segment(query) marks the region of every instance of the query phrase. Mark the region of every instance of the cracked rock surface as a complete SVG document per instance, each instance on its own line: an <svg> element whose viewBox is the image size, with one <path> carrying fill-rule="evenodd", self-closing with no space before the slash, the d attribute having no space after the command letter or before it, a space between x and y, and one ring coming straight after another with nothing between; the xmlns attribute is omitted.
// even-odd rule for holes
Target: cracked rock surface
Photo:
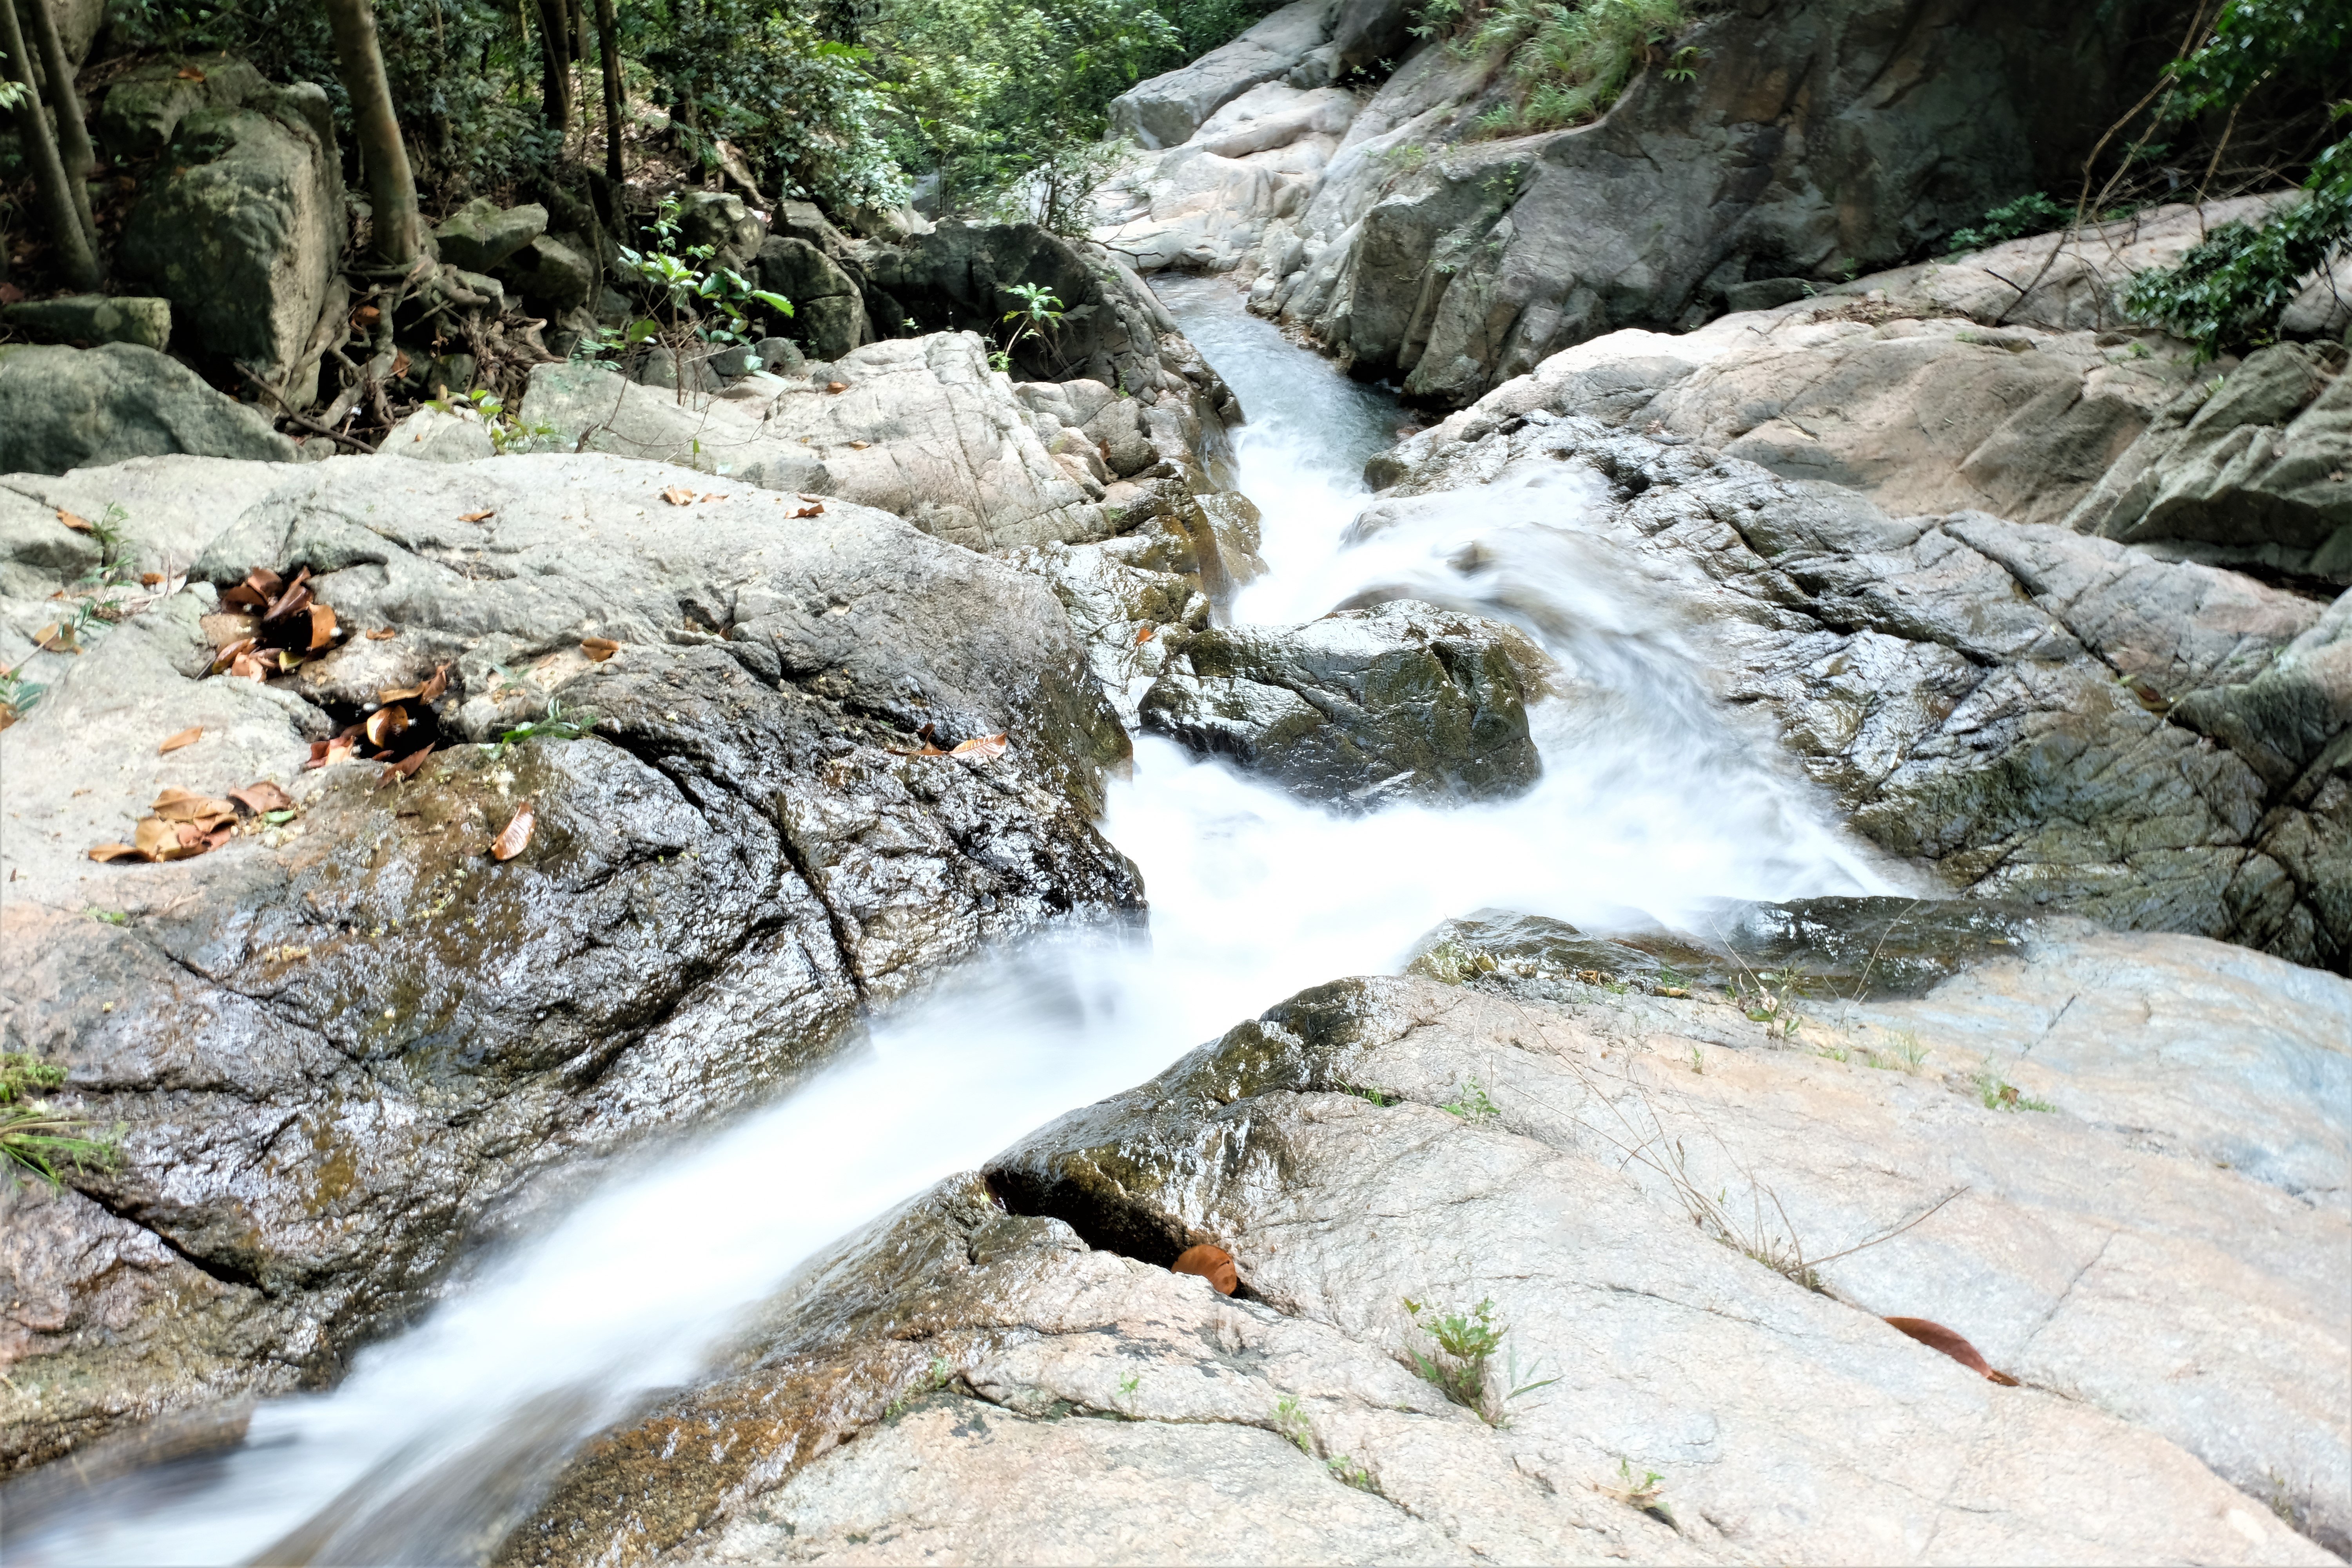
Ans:
<svg viewBox="0 0 2352 1568"><path fill-rule="evenodd" d="M1056 602L1034 579L872 510L837 503L805 520L766 493L680 510L659 492L697 474L593 454L446 466L364 458L269 470L272 486L216 522L187 588L45 668L53 689L0 739L0 810L7 822L0 1043L67 1068L64 1107L125 1130L118 1169L0 1194L0 1426L9 1464L37 1463L118 1425L184 1405L327 1378L341 1354L419 1305L463 1250L551 1198L539 1174L773 1091L852 1038L861 1015L992 940L1056 921L1128 921L1141 910L1137 873L1095 830L1103 768L1126 744ZM352 635L331 654L270 686L204 675L214 592L256 566L302 567ZM299 818L172 865L93 865L88 847L122 837L164 784L216 795L262 777L287 786ZM309 751L385 689L446 667L450 684L434 711L447 744L404 783L365 763L303 772ZM587 738L476 746L559 705L598 716ZM944 742L1004 732L1002 758L915 756L922 726ZM526 799L538 822L527 850L503 864L483 851ZM73 475L78 501L156 480L152 468ZM163 737L201 723L196 744L158 756ZM584 636L622 645L602 664L582 651Z"/></svg>
<svg viewBox="0 0 2352 1568"><path fill-rule="evenodd" d="M2343 1100L2352 991L2343 980L2190 937L2122 938L2052 921L1917 997L1850 1004L1819 992L1763 1020L1705 986L1685 998L1515 958L1464 987L1416 977L1347 980L1299 994L1129 1092L1073 1113L834 1249L776 1298L708 1379L598 1438L501 1551L507 1563L983 1561L2326 1561L2346 1544L2347 1198ZM1477 1384L1489 1421L1414 1372L1436 1349L1406 1301L1450 1313L1487 1300L1505 1339ZM1941 1321L2020 1383L2004 1388L1890 1328L1881 1314ZM1202 1240L1232 1251L1243 1286L1232 1300L1166 1263Z"/></svg>

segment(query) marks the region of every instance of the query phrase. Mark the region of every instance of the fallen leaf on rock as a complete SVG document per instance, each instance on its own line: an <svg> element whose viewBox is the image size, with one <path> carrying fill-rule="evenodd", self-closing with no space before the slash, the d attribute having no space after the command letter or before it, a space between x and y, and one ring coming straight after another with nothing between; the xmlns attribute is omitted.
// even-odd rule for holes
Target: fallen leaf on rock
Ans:
<svg viewBox="0 0 2352 1568"><path fill-rule="evenodd" d="M262 780L228 793L228 798L257 816L291 809L295 804L290 796L274 782Z"/></svg>
<svg viewBox="0 0 2352 1568"><path fill-rule="evenodd" d="M257 568L239 583L221 594L219 603L225 608L265 609L283 588L283 582L277 574L265 568Z"/></svg>
<svg viewBox="0 0 2352 1568"><path fill-rule="evenodd" d="M1008 737L1004 732L965 740L954 747L949 754L973 757L982 760L991 760L1002 755L1007 750Z"/></svg>
<svg viewBox="0 0 2352 1568"><path fill-rule="evenodd" d="M824 514L825 506L821 502L813 502L802 506L793 510L792 514L794 518L803 519L816 517Z"/></svg>
<svg viewBox="0 0 2352 1568"><path fill-rule="evenodd" d="M673 486L664 489L660 493L661 499L669 504L681 507L692 504L697 499L696 492L682 486Z"/></svg>
<svg viewBox="0 0 2352 1568"><path fill-rule="evenodd" d="M404 378L412 363L409 354L404 349L397 351L395 360L392 369L392 378L395 380Z"/></svg>
<svg viewBox="0 0 2352 1568"><path fill-rule="evenodd" d="M151 806L151 813L165 822L198 824L207 826L225 820L234 821L236 808L232 802L202 795L177 786L165 786Z"/></svg>
<svg viewBox="0 0 2352 1568"><path fill-rule="evenodd" d="M496 514L495 509L486 509L460 514L458 521L472 523L478 523L493 518Z"/></svg>
<svg viewBox="0 0 2352 1568"><path fill-rule="evenodd" d="M1151 639L1155 631L1155 627L1147 625L1140 629L1135 640L1138 646Z"/></svg>
<svg viewBox="0 0 2352 1568"><path fill-rule="evenodd" d="M1207 1279L1223 1295L1233 1295L1238 1285L1237 1272L1231 1255L1220 1247L1206 1244L1192 1246L1180 1255L1171 1266L1171 1271L1200 1276Z"/></svg>
<svg viewBox="0 0 2352 1568"><path fill-rule="evenodd" d="M309 609L315 596L308 585L310 573L307 567L299 571L296 576L269 604L264 611L262 618L265 625L280 622Z"/></svg>
<svg viewBox="0 0 2352 1568"><path fill-rule="evenodd" d="M247 679L257 681L266 680L269 669L258 654L248 647L236 655L230 662L228 672L233 678Z"/></svg>
<svg viewBox="0 0 2352 1568"><path fill-rule="evenodd" d="M57 653L79 651L71 627L53 623L40 628L34 636L35 645L43 651Z"/></svg>
<svg viewBox="0 0 2352 1568"><path fill-rule="evenodd" d="M868 449L872 443L863 440L853 440L848 444L852 449L860 451Z"/></svg>
<svg viewBox="0 0 2352 1568"><path fill-rule="evenodd" d="M580 646L583 651L592 661L600 663L610 659L618 652L620 645L616 640L601 637L583 638Z"/></svg>
<svg viewBox="0 0 2352 1568"><path fill-rule="evenodd" d="M175 79L201 83L206 79L205 72L193 66L184 66L177 70Z"/></svg>
<svg viewBox="0 0 2352 1568"><path fill-rule="evenodd" d="M391 627L381 627L369 630L365 635L369 640L388 640L397 637L397 629Z"/></svg>
<svg viewBox="0 0 2352 1568"><path fill-rule="evenodd" d="M803 492L796 492L797 499L803 502L815 503L821 504L826 498L821 495Z"/></svg>
<svg viewBox="0 0 2352 1568"><path fill-rule="evenodd" d="M158 754L165 754L193 744L203 737L204 730L202 726L196 726L173 733L158 745Z"/></svg>
<svg viewBox="0 0 2352 1568"><path fill-rule="evenodd" d="M140 580L142 586L153 587L162 584L165 580L163 574L159 573L142 573Z"/></svg>
<svg viewBox="0 0 2352 1568"><path fill-rule="evenodd" d="M311 742L311 756L304 765L306 771L317 770L338 765L349 760L356 745L355 737L345 735L328 741Z"/></svg>
<svg viewBox="0 0 2352 1568"><path fill-rule="evenodd" d="M848 390L848 384L837 381L827 383L825 389L828 394L839 394Z"/></svg>
<svg viewBox="0 0 2352 1568"><path fill-rule="evenodd" d="M123 859L147 859L146 855L137 846L117 842L93 847L86 853L91 860L105 863Z"/></svg>
<svg viewBox="0 0 2352 1568"><path fill-rule="evenodd" d="M316 651L327 647L334 639L336 626L335 613L331 606L314 604L310 608L310 628L309 645L310 651Z"/></svg>
<svg viewBox="0 0 2352 1568"><path fill-rule="evenodd" d="M352 313L351 320L355 329L364 331L381 319L381 310L377 306L368 305L360 308Z"/></svg>
<svg viewBox="0 0 2352 1568"><path fill-rule="evenodd" d="M366 719L364 732L370 745L383 747L409 726L409 720L404 707L395 703L380 709Z"/></svg>
<svg viewBox="0 0 2352 1568"><path fill-rule="evenodd" d="M389 764L379 782L379 787L398 780L404 780L414 775L435 751L434 744L429 743L424 748L399 761Z"/></svg>
<svg viewBox="0 0 2352 1568"><path fill-rule="evenodd" d="M511 859L522 852L530 840L535 824L535 816L532 802L526 800L520 804L509 824L500 833L491 846L491 853L496 859L502 862Z"/></svg>
<svg viewBox="0 0 2352 1568"><path fill-rule="evenodd" d="M1978 1350L1966 1339L1955 1331L1933 1321L1909 1317L1886 1317L1884 1321L1912 1339L1948 1356L1998 1384L2017 1387L2017 1379L1990 1367Z"/></svg>
<svg viewBox="0 0 2352 1568"><path fill-rule="evenodd" d="M56 511L58 519L64 526L75 531L88 532L93 531L93 526L91 522L68 510L59 509Z"/></svg>

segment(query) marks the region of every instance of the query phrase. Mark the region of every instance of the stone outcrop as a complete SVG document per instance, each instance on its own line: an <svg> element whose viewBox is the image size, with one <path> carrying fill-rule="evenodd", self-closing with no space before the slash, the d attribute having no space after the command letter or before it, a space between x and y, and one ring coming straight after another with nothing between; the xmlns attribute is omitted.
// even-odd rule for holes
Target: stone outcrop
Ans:
<svg viewBox="0 0 2352 1568"><path fill-rule="evenodd" d="M1527 703L1544 694L1549 659L1517 628L1409 601L1392 601L1372 609L1339 611L1294 629L1213 628L1196 633L1182 645L1179 666L1161 674L1139 704L1145 726L1273 779L1301 796L1354 809L1373 809L1402 800L1437 801L1504 797L1531 787L1542 768L1528 728Z"/></svg>
<svg viewBox="0 0 2352 1568"><path fill-rule="evenodd" d="M174 453L269 460L290 460L296 447L256 410L223 395L182 364L146 346L117 342L84 350L53 346L0 346L0 472L58 472Z"/></svg>
<svg viewBox="0 0 2352 1568"><path fill-rule="evenodd" d="M1181 147L1129 179L1098 232L1136 251L1179 265L1240 268L1256 301L1363 372L1400 376L1409 395L1458 406L1576 342L1622 328L1690 325L1749 280L1832 279L1893 265L2019 192L2055 185L2160 62L2130 41L2152 7L2091 17L2007 4L1958 19L1878 0L1783 0L1702 16L1675 40L1702 61L1692 80L1640 73L1605 119L1587 127L1487 140L1478 125L1504 91L1490 65L1432 45L1412 54L1348 121L1336 150L1301 147L1295 170L1207 163L1209 115L1264 81L1308 89L1328 81L1234 58L1204 74L1218 54L1133 90L1128 100L1179 112L1149 145Z"/></svg>
<svg viewBox="0 0 2352 1568"><path fill-rule="evenodd" d="M681 510L662 492L708 483L699 473L591 454L447 464L351 458L297 467L167 459L46 480L16 476L0 495L5 595L31 599L95 549L55 516L123 508L129 560L193 575L126 605L122 622L22 670L47 690L0 739L0 803L7 816L0 1038L68 1070L60 1102L123 1133L120 1165L0 1195L5 1461L36 1462L159 1411L329 1377L350 1348L401 1319L467 1245L532 1205L547 1172L789 1083L854 1036L861 1016L987 942L1049 923L1129 921L1141 907L1136 873L1095 831L1103 769L1127 744L1054 597L1031 577L845 501L803 518L787 497L745 489ZM212 676L215 591L256 567L306 568L345 635L296 673L270 682ZM167 784L216 797L263 778L284 786L295 815L174 864L93 864L85 852L128 831ZM439 670L446 681L397 749L441 744L405 782L361 761L306 772L313 745ZM512 859L483 853L526 801L537 827ZM559 712L593 726L580 737L496 742ZM994 759L919 754L928 744L1004 734ZM159 755L163 738L194 726L198 742Z"/></svg>
<svg viewBox="0 0 2352 1568"><path fill-rule="evenodd" d="M1601 584L1655 634L1686 648L1685 663L1717 697L1759 719L1867 838L1958 890L2074 910L2119 928L2198 931L2342 971L2352 961L2352 757L2325 703L2298 694L2294 744L2246 756L2189 720L2202 694L2249 688L2323 621L2325 604L2201 564L2165 563L2104 539L1969 512L1894 518L1854 493L1782 479L1741 460L1536 409L1521 416L1493 409L1411 443L1411 460L1359 531L1411 523L1459 535L1466 603L1481 603L1474 574L1498 552L1568 550L1582 580Z"/></svg>
<svg viewBox="0 0 2352 1568"><path fill-rule="evenodd" d="M169 166L152 176L124 226L116 258L125 274L142 279L172 302L178 350L261 378L297 409L315 401L319 362L325 346L313 333L328 306L340 303L339 266L347 227L341 170L326 93L313 83L243 92L237 105L199 107L179 116L169 132Z"/></svg>
<svg viewBox="0 0 2352 1568"><path fill-rule="evenodd" d="M86 347L110 342L128 342L160 351L167 348L171 329L170 301L162 299L72 294L0 307L0 323L41 342L62 342Z"/></svg>
<svg viewBox="0 0 2352 1568"><path fill-rule="evenodd" d="M1113 133L1130 136L1148 150L1183 144L1221 109L1254 88L1288 77L1331 38L1332 0L1292 0L1230 41L1174 71L1149 79L1112 100L1109 111Z"/></svg>
<svg viewBox="0 0 2352 1568"><path fill-rule="evenodd" d="M2343 981L2189 937L2116 939L2057 921L1904 1001L1791 988L1778 1003L1507 957L1465 988L1419 978L1349 980L1299 994L1128 1093L1072 1114L816 1259L708 1376L592 1443L500 1551L504 1563L798 1562L838 1558L1754 1562L1922 1557L2319 1563L2347 1544L2345 1131L2310 1088L2344 1083L2352 992ZM1432 1320L1484 1304L1498 1342L1446 1392ZM1931 1318L1969 1340L2010 1387L1899 1333L1885 1317ZM1241 1287L1232 1299L1166 1265L1203 1241L1233 1254Z"/></svg>

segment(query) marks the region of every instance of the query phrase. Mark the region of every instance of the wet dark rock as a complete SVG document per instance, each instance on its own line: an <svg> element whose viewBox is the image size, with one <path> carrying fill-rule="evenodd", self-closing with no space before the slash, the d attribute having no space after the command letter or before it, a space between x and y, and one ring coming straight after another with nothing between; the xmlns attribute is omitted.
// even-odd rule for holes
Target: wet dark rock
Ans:
<svg viewBox="0 0 2352 1568"><path fill-rule="evenodd" d="M1508 626L1411 601L1396 601L1370 609L1342 611L1294 629L1210 628L1185 645L1186 668L1163 673L1141 702L1142 722L1194 748L1268 775L1306 798L1367 808L1396 799L1487 799L1514 795L1534 784L1542 768L1527 724L1526 703L1543 690L1545 658L1524 635Z"/></svg>
<svg viewBox="0 0 2352 1568"><path fill-rule="evenodd" d="M788 235L772 235L758 248L757 266L761 287L789 299L794 310L787 327L815 360L837 360L875 337L857 281L814 243Z"/></svg>
<svg viewBox="0 0 2352 1568"><path fill-rule="evenodd" d="M1452 984L1496 975L1499 980L1563 981L1596 976L1591 983L1701 985L1738 994L1766 987L1801 998L1859 1000L1920 996L1965 970L1991 959L2015 956L2037 924L2031 916L1976 901L1886 897L1822 897L1779 903L1727 903L1697 930L1617 931L1599 936L1550 918L1496 910L1445 921L1416 942L1410 970Z"/></svg>
<svg viewBox="0 0 2352 1568"><path fill-rule="evenodd" d="M682 513L659 492L699 475L592 455L448 465L353 458L293 469L211 542L187 590L38 672L53 688L0 742L8 833L0 1038L68 1070L62 1105L125 1131L120 1168L77 1175L68 1192L0 1194L13 1364L5 1462L20 1466L189 1402L329 1377L344 1352L410 1312L465 1247L533 1204L536 1174L774 1091L851 1037L863 1014L991 942L1053 923L1127 921L1141 909L1137 875L1093 828L1104 765L1125 747L1057 604L1034 579L846 503L807 520L749 495ZM212 590L256 566L305 567L350 634L331 654L272 686L203 675ZM94 866L82 851L124 832L164 782L218 795L260 776L284 783L301 814L194 860L158 866ZM405 784L366 763L304 773L310 742L446 664L448 693L423 714L445 745ZM557 707L596 719L589 737L475 746ZM1011 749L996 762L908 756L924 728L946 742L1004 731ZM501 864L483 850L526 800L538 823L526 852ZM159 737L194 723L204 742L158 757ZM590 635L622 645L601 664L580 648Z"/></svg>

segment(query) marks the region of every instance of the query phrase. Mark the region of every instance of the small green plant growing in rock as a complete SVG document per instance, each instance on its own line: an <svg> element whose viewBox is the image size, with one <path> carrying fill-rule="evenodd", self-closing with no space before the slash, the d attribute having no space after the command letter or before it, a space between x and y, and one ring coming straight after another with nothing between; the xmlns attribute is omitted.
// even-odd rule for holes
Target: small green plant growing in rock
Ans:
<svg viewBox="0 0 2352 1568"><path fill-rule="evenodd" d="M1465 1079L1456 1093L1456 1098L1439 1108L1456 1117L1475 1123L1495 1119L1502 1113L1475 1079Z"/></svg>
<svg viewBox="0 0 2352 1568"><path fill-rule="evenodd" d="M1982 1104L1988 1110L2022 1110L2053 1112L2058 1109L2052 1102L2026 1096L1990 1069L1979 1070L1975 1080Z"/></svg>
<svg viewBox="0 0 2352 1568"><path fill-rule="evenodd" d="M1872 1068L1915 1074L1920 1070L1929 1052L1920 1043L1915 1032L1896 1031L1889 1034L1890 1046L1885 1048L1870 1047L1865 1049L1865 1060Z"/></svg>
<svg viewBox="0 0 2352 1568"><path fill-rule="evenodd" d="M1655 1470L1647 1470L1637 1479L1632 1473L1629 1461L1621 1457L1619 1479L1615 1485L1601 1484L1596 1489L1673 1527L1674 1521L1663 1500L1664 1476Z"/></svg>
<svg viewBox="0 0 2352 1568"><path fill-rule="evenodd" d="M946 1387L953 1380L954 1369L946 1357L934 1357L921 1378L904 1394L886 1406L882 1419L894 1420L912 1402Z"/></svg>
<svg viewBox="0 0 2352 1568"><path fill-rule="evenodd" d="M429 405L446 414L469 413L481 423L499 455L517 450L529 450L534 443L555 436L554 426L545 423L524 424L492 390L481 387L464 394L448 394L445 388L443 396L431 400Z"/></svg>
<svg viewBox="0 0 2352 1568"><path fill-rule="evenodd" d="M1386 1108L1399 1103L1399 1097L1381 1089L1360 1086L1349 1086L1342 1091L1367 1100L1378 1107Z"/></svg>
<svg viewBox="0 0 2352 1568"><path fill-rule="evenodd" d="M1488 1297L1469 1309L1447 1312L1407 1298L1403 1303L1412 1322L1433 1342L1433 1353L1408 1350L1413 1369L1449 1398L1497 1426L1507 1424L1506 1407L1509 1402L1560 1380L1557 1376L1538 1380L1527 1379L1514 1354L1507 1358L1503 1376L1498 1379L1499 1396L1488 1395L1490 1364L1509 1330L1494 1320L1494 1302Z"/></svg>
<svg viewBox="0 0 2352 1568"><path fill-rule="evenodd" d="M592 732L599 719L592 709L565 713L560 700L551 700L547 713L540 719L529 721L502 731L496 747L497 753L501 754L512 745L527 740L544 739L569 741L580 739Z"/></svg>
<svg viewBox="0 0 2352 1568"><path fill-rule="evenodd" d="M1123 1399L1131 1398L1139 1387L1139 1374L1130 1373L1121 1378L1118 1385L1118 1394Z"/></svg>
<svg viewBox="0 0 2352 1568"><path fill-rule="evenodd" d="M1003 291L1013 296L1018 302L1014 310L1005 313L1002 320L1014 328L997 354L992 355L992 365L1000 354L1005 363L998 368L1009 371L1011 356L1025 337L1053 351L1055 347L1056 329L1066 314L1062 301L1045 285L1024 283L1005 286Z"/></svg>
<svg viewBox="0 0 2352 1568"><path fill-rule="evenodd" d="M1405 174L1417 174L1428 163L1432 150L1423 142L1403 142L1391 147L1380 154L1381 161L1393 170Z"/></svg>
<svg viewBox="0 0 2352 1568"><path fill-rule="evenodd" d="M1276 1405L1272 1425L1276 1433L1297 1447L1302 1453L1312 1455L1311 1437L1309 1424L1296 1396L1285 1394Z"/></svg>
<svg viewBox="0 0 2352 1568"><path fill-rule="evenodd" d="M106 1169L119 1159L119 1145L113 1137L94 1136L94 1125L89 1120L59 1114L37 1093L63 1085L64 1070L25 1053L0 1053L0 1168L15 1175L29 1171L56 1186L62 1186L60 1165L78 1170Z"/></svg>
<svg viewBox="0 0 2352 1568"><path fill-rule="evenodd" d="M779 294L757 288L733 268L710 266L717 248L709 244L678 248L680 202L673 195L663 200L652 226L655 245L646 251L618 247L625 267L653 293L654 315L633 323L623 331L617 346L626 348L651 342L670 352L682 397L685 390L684 361L688 345L698 342L719 345L747 345L754 332L752 308L758 305L786 318L794 314L791 302ZM751 368L751 355L744 354L744 368Z"/></svg>
<svg viewBox="0 0 2352 1568"><path fill-rule="evenodd" d="M1370 1473L1349 1456L1344 1454L1332 1457L1327 1462L1327 1466L1336 1479L1354 1489L1381 1496L1381 1489L1377 1480Z"/></svg>
<svg viewBox="0 0 2352 1568"><path fill-rule="evenodd" d="M42 685L24 679L21 662L17 667L0 670L0 729L5 729L24 716L35 704L46 688Z"/></svg>
<svg viewBox="0 0 2352 1568"><path fill-rule="evenodd" d="M2075 212L2072 205L2061 204L2045 193L2036 192L1989 210L1978 224L1955 231L1949 238L1948 254L1954 255L1985 249L2007 241L2059 228L2072 222Z"/></svg>

